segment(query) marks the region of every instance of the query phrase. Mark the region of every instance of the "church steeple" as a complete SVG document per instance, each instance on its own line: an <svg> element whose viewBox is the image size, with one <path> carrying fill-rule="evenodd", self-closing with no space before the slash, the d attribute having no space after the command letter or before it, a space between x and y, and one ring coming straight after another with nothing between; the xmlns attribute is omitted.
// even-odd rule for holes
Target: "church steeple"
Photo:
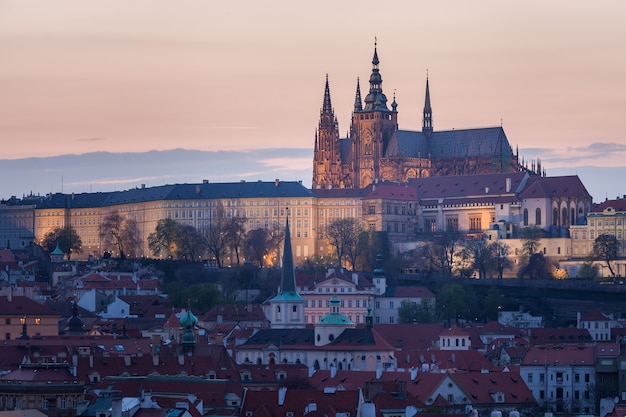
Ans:
<svg viewBox="0 0 626 417"><path fill-rule="evenodd" d="M324 94L323 105L321 113L324 114L332 114L333 112L332 106L331 103L330 90L329 85L328 74L326 74L325 90Z"/></svg>
<svg viewBox="0 0 626 417"><path fill-rule="evenodd" d="M365 97L365 110L383 110L388 111L387 104L386 106L387 99L382 90L382 77L379 70L379 59L377 53L377 43L375 40L375 47L372 62L372 71L369 82L370 86L369 94Z"/></svg>
<svg viewBox="0 0 626 417"><path fill-rule="evenodd" d="M285 236L283 254L283 263L279 293L269 301L269 306L270 310L266 311L266 315L270 320L272 328L304 328L306 324L304 316L304 311L307 301L299 295L296 288L295 273L291 242L291 238L289 226L289 218L287 217L285 229Z"/></svg>
<svg viewBox="0 0 626 417"><path fill-rule="evenodd" d="M360 87L360 82L358 77L357 80L356 91L354 107L354 111L360 111L363 109L362 104L361 94Z"/></svg>
<svg viewBox="0 0 626 417"><path fill-rule="evenodd" d="M283 266L281 278L281 289L280 294L299 297L296 291L295 278L295 273L292 250L289 223L289 219L287 215L285 230L285 236L283 254Z"/></svg>
<svg viewBox="0 0 626 417"><path fill-rule="evenodd" d="M430 102L429 82L428 75L427 76L426 82L425 103L423 113L423 126L422 131L428 139L431 135L433 130L432 119L432 110Z"/></svg>

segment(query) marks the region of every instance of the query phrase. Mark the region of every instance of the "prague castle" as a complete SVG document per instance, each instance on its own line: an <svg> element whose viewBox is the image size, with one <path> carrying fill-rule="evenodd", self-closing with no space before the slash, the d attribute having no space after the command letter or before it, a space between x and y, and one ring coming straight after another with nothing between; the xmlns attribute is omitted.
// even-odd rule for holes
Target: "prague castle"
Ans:
<svg viewBox="0 0 626 417"><path fill-rule="evenodd" d="M356 94L348 138L340 138L338 123L331 103L330 90L327 76L319 124L315 138L312 187L316 189L341 188L363 188L379 179L406 183L409 179L437 176L516 172L522 169L519 163L517 152L514 154L502 127L439 131L434 130L428 78L426 84L422 131L398 130L398 119L397 104L394 97L390 110L387 104L387 98L383 92L378 54L375 45L369 84L369 92L362 101L359 81L357 79Z"/></svg>

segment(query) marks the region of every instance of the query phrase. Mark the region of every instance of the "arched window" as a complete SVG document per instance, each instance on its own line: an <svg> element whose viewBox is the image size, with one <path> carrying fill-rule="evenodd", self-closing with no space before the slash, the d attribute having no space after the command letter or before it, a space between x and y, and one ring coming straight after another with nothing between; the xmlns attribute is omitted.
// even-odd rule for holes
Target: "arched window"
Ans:
<svg viewBox="0 0 626 417"><path fill-rule="evenodd" d="M568 215L567 214L567 208L564 207L562 210L562 217L561 215L562 226L567 226Z"/></svg>
<svg viewBox="0 0 626 417"><path fill-rule="evenodd" d="M528 210L526 209L524 209L523 214L523 224L524 226L528 226Z"/></svg>
<svg viewBox="0 0 626 417"><path fill-rule="evenodd" d="M577 224L576 217L575 209L573 208L571 208L570 211L570 216L571 218L570 223L571 225L575 225Z"/></svg>
<svg viewBox="0 0 626 417"><path fill-rule="evenodd" d="M535 216L536 214L535 223L537 225L541 225L542 223L541 208L537 208L536 211Z"/></svg>
<svg viewBox="0 0 626 417"><path fill-rule="evenodd" d="M553 224L554 226L558 226L559 224L558 217L559 219L559 212L557 208L554 208L553 211Z"/></svg>

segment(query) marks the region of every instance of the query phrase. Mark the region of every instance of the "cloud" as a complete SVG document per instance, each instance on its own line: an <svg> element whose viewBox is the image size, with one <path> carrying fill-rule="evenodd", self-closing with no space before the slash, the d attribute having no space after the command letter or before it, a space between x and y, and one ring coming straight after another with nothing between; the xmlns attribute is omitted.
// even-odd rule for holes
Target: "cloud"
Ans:
<svg viewBox="0 0 626 417"><path fill-rule="evenodd" d="M580 147L554 148L527 148L523 150L522 155L527 163L532 160L541 159L543 165L549 167L569 167L581 165L605 167L609 166L616 167L624 166L624 159L626 156L626 145L612 142L595 142L586 146Z"/></svg>
<svg viewBox="0 0 626 417"><path fill-rule="evenodd" d="M106 138L98 137L94 137L92 138L86 138L76 139L77 142L89 142L104 141L105 139Z"/></svg>

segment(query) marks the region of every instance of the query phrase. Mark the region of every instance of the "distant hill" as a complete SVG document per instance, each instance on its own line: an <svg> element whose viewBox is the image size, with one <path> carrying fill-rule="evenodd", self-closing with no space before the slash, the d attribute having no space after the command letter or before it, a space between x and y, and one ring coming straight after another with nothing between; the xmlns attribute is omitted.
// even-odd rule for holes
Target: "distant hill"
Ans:
<svg viewBox="0 0 626 417"><path fill-rule="evenodd" d="M148 187L166 184L183 183L197 183L207 180L214 182L229 182L242 180L253 181L272 181L277 178L287 181L301 180L305 186L310 187L312 172L312 151L307 149L262 149L238 152L230 151L202 151L175 149L166 151L152 151L141 153L123 153L97 152L78 155L64 155L39 158L28 158L12 160L0 160L0 198L21 197L25 194L42 194L61 192L72 193L125 190L144 184Z"/></svg>
<svg viewBox="0 0 626 417"><path fill-rule="evenodd" d="M277 178L287 181L302 181L306 187L311 187L313 150L307 149L281 148L277 149L261 149L246 151L202 151L179 149L138 153L123 153L97 152L78 155L64 155L40 158L0 159L0 198L21 197L26 194L46 194L52 192L74 193L125 190L145 184L147 187L175 183L199 183L206 179L212 182L253 181L272 181ZM549 163L547 172L548 176L578 175L596 202L603 202L606 198L613 199L626 193L626 167L610 167L582 166L574 168L551 168Z"/></svg>

